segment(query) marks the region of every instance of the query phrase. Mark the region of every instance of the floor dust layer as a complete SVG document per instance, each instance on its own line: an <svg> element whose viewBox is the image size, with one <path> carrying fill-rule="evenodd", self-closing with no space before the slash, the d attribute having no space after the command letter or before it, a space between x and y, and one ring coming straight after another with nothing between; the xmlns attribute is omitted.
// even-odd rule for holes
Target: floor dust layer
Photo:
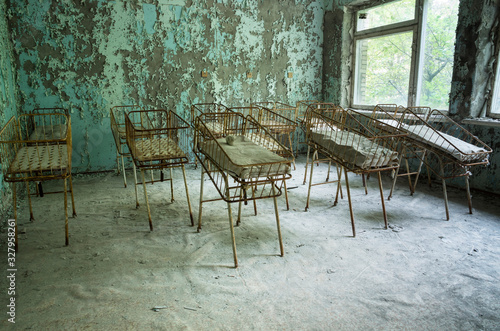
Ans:
<svg viewBox="0 0 500 331"><path fill-rule="evenodd" d="M142 187L138 187L141 206L136 210L132 171L127 171L128 187L124 188L121 175L111 173L89 176L74 176L74 190L78 217L69 219L70 246L64 246L63 194L48 194L43 197L32 197L35 221L30 223L27 199L21 200L19 207L19 250L16 256L16 325L8 322L5 312L0 325L2 329L60 330L65 329L133 330L186 329L291 329L380 330L384 329L443 330L497 329L500 324L500 209L497 196L473 191L473 214L469 214L465 191L449 188L450 221L446 221L441 187L436 182L430 189L424 179L412 197L404 179L398 180L393 199L385 201L390 227L385 230L377 177L372 175L367 181L368 195L363 189L361 176L349 175L357 235L353 239L345 186L341 187L344 197L333 207L335 184L312 187L309 211L304 211L308 186L303 184L305 157L300 157L288 187L290 210L286 210L284 195L277 199L285 254L280 258L273 199L257 201L258 216L254 215L252 203L242 207L242 224L235 228L239 267L234 269L227 204L221 201L205 203L203 209L203 226L200 234L190 223L181 169L174 169L175 201L171 202L170 185L166 182L147 186L154 230L150 232ZM200 169L190 165L187 169L187 178L195 222L198 218L200 180ZM320 182L326 178L327 164L322 164L314 168L314 182ZM213 184L205 177L206 198L217 197ZM45 183L44 190L58 190L63 186L61 181ZM388 174L383 176L384 194L388 195L391 181ZM6 295L7 279L2 277L2 292ZM5 231L1 240L4 253L7 235ZM4 311L10 298L3 296ZM237 205L233 205L233 215L237 213Z"/></svg>

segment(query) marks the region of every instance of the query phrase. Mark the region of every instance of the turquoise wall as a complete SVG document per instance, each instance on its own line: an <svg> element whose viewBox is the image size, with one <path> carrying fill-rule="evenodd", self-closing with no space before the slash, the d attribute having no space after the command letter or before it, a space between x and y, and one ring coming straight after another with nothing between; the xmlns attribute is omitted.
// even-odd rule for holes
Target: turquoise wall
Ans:
<svg viewBox="0 0 500 331"><path fill-rule="evenodd" d="M240 106L255 101L277 100L293 104L302 99L320 99L322 95L322 57L324 1L302 0L269 1L253 0L232 0L202 1L182 0L116 1L86 0L80 1L12 0L9 10L9 17L16 56L18 81L21 92L22 111L27 111L34 107L63 107L71 109L73 129L73 172L108 170L115 167L115 149L109 126L109 110L114 105L138 104L148 108L171 108L187 119L190 104L216 101L232 106ZM208 72L208 78L200 77L203 70ZM247 72L252 72L252 78L247 78ZM293 77L288 79L288 72L293 72Z"/></svg>
<svg viewBox="0 0 500 331"><path fill-rule="evenodd" d="M7 22L7 15L6 0L0 0L0 127L3 127L11 117L17 115L18 109L18 102L17 98L18 92L15 76L14 59L11 40ZM4 183L2 174L0 171L0 215L11 206L11 196L9 186Z"/></svg>

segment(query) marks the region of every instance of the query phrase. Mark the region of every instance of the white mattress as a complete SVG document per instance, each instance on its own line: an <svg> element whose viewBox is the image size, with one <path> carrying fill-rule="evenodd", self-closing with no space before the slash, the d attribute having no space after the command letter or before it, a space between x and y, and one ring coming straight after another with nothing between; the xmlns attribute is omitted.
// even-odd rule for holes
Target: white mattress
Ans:
<svg viewBox="0 0 500 331"><path fill-rule="evenodd" d="M232 175L243 179L263 177L286 174L289 174L291 170L289 164L286 159L276 154L262 146L253 142L248 138L241 136L236 136L232 146L226 143L226 138L221 138L217 139L217 144L214 140L206 142L201 146L201 150L208 156L220 167Z"/></svg>
<svg viewBox="0 0 500 331"><path fill-rule="evenodd" d="M320 128L311 131L311 138L313 141L344 161L366 170L373 168L377 168L398 165L398 153L387 148L383 147L363 136L352 132L339 130L333 131L329 129Z"/></svg>
<svg viewBox="0 0 500 331"><path fill-rule="evenodd" d="M380 120L389 127L398 128L402 129L406 134L407 132L409 138L421 143L426 144L433 148L439 149L454 158L461 162L483 161L488 159L487 151L483 148L469 143L455 137L439 131L435 131L428 126L424 125L406 125L390 119Z"/></svg>

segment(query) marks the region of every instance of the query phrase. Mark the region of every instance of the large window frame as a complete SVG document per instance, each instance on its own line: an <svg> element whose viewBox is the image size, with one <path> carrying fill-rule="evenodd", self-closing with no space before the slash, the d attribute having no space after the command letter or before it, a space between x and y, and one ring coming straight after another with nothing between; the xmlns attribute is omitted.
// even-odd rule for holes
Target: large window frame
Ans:
<svg viewBox="0 0 500 331"><path fill-rule="evenodd" d="M359 31L357 25L357 12L385 4L381 2L375 4L371 3L366 5L352 7L353 17L353 26L354 28L352 50L353 48L352 61L353 66L352 79L350 86L350 107L358 109L372 109L376 105L355 103L356 83L356 79L359 79L359 71L357 58L359 54L356 46L360 40L387 36L400 33L412 32L411 60L408 87L408 97L407 104L402 106L419 106L419 98L418 91L420 91L422 86L422 75L418 75L419 71L424 65L424 53L425 42L424 42L427 7L428 3L427 0L415 0L415 14L413 19L406 21L373 28ZM441 109L445 114L449 109Z"/></svg>
<svg viewBox="0 0 500 331"><path fill-rule="evenodd" d="M496 60L495 64L496 68L493 68L495 73L494 75L491 98L489 101L488 110L488 116L494 118L500 118L500 36L497 41L496 54L495 53ZM496 100L499 100L499 103L496 104ZM499 106L495 107L498 104ZM499 32L500 34L500 27Z"/></svg>

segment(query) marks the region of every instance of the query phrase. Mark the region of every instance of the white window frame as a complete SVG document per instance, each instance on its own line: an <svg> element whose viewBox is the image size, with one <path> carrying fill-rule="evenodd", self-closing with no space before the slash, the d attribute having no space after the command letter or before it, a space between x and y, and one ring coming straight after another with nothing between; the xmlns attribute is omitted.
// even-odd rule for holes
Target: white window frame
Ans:
<svg viewBox="0 0 500 331"><path fill-rule="evenodd" d="M493 87L491 101L490 99L488 110L489 108L488 115L489 117L496 118L500 118L500 108L496 109L493 109L494 100L495 100L500 97L500 50L497 50L496 59L497 57L496 64L495 75L493 81ZM500 38L497 42L497 48L500 48Z"/></svg>
<svg viewBox="0 0 500 331"><path fill-rule="evenodd" d="M408 98L407 105L402 106L418 106L417 93L421 86L423 78L418 76L419 68L423 66L424 58L424 52L421 50L424 45L425 28L427 0L415 0L415 16L413 20L406 21L360 31L357 31L357 15L358 11L380 5L385 3L373 4L351 8L354 12L353 19L354 30L352 47L353 51L352 60L353 67L352 78L350 89L350 104L352 108L372 110L375 105L357 104L354 103L355 97L355 83L354 79L358 73L356 71L356 57L357 53L356 46L358 40L385 36L397 33L409 32L413 32L412 51L408 91ZM439 109L446 114L450 109Z"/></svg>

